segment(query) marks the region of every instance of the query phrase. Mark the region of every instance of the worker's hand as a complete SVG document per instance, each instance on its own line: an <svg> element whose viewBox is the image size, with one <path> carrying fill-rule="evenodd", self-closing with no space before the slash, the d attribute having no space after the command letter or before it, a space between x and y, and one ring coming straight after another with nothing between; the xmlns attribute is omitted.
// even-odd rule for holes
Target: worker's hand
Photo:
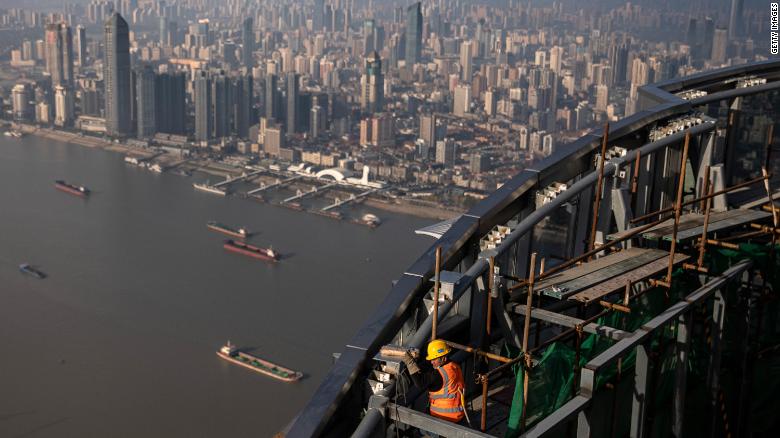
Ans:
<svg viewBox="0 0 780 438"><path fill-rule="evenodd" d="M411 374L415 374L421 371L415 360L411 355L409 352L406 352L403 357L403 361L410 373Z"/></svg>

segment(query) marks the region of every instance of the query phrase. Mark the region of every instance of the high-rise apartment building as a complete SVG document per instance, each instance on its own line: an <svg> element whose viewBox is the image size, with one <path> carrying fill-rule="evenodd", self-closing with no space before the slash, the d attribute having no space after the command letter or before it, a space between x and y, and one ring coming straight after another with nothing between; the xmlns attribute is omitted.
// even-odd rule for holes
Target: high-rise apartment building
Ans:
<svg viewBox="0 0 780 438"><path fill-rule="evenodd" d="M211 139L213 130L212 124L212 120L210 116L211 106L211 81L209 75L204 71L198 71L193 86L195 113L195 139L202 142Z"/></svg>
<svg viewBox="0 0 780 438"><path fill-rule="evenodd" d="M286 132L291 135L299 132L298 117L299 95L300 97L299 86L299 75L293 72L287 73L286 82Z"/></svg>
<svg viewBox="0 0 780 438"><path fill-rule="evenodd" d="M33 98L32 94L32 90L29 84L25 83L18 83L13 88L11 93L12 95L12 107L13 119L17 121L29 121L33 118L34 110L31 102Z"/></svg>
<svg viewBox="0 0 780 438"><path fill-rule="evenodd" d="M496 115L497 112L498 98L496 90L491 88L485 91L484 96L484 110L487 115L492 116Z"/></svg>
<svg viewBox="0 0 780 438"><path fill-rule="evenodd" d="M435 162L443 164L447 168L453 167L455 162L456 148L455 142L450 138L442 140L436 142Z"/></svg>
<svg viewBox="0 0 780 438"><path fill-rule="evenodd" d="M454 90L453 109L453 114L457 116L463 116L469 112L470 105L471 101L471 94L472 88L466 85L457 85Z"/></svg>
<svg viewBox="0 0 780 438"><path fill-rule="evenodd" d="M242 24L242 44L243 42L242 51L242 62L245 66L250 67L254 65L253 52L254 54L255 46L254 21L252 17L246 17Z"/></svg>
<svg viewBox="0 0 780 438"><path fill-rule="evenodd" d="M436 139L436 119L437 119L435 114L422 114L420 117L420 129L419 138L423 140L428 148L432 148L435 147Z"/></svg>
<svg viewBox="0 0 780 438"><path fill-rule="evenodd" d="M474 45L473 41L465 41L461 43L460 50L460 58L461 76L461 80L466 83L470 83L472 78L473 73L472 60L473 57Z"/></svg>
<svg viewBox="0 0 780 438"><path fill-rule="evenodd" d="M80 66L85 66L86 62L87 50L87 45L86 30L84 26L80 25L76 26L75 39L75 62Z"/></svg>
<svg viewBox="0 0 780 438"><path fill-rule="evenodd" d="M55 88L55 118L54 123L58 126L67 127L72 125L75 118L74 98L72 89L62 85L57 85Z"/></svg>
<svg viewBox="0 0 780 438"><path fill-rule="evenodd" d="M264 101L265 110L264 115L269 121L274 120L280 120L280 94L278 88L278 77L272 73L267 73L265 77L265 86L264 93L265 103Z"/></svg>
<svg viewBox="0 0 780 438"><path fill-rule="evenodd" d="M231 83L229 78L224 71L219 71L211 75L211 107L209 111L209 115L212 119L213 137L219 138L231 135L231 120L229 112L232 106L232 95L230 87Z"/></svg>
<svg viewBox="0 0 780 438"><path fill-rule="evenodd" d="M377 52L373 52L365 59L365 71L361 78L361 107L364 112L371 113L382 112L384 103L384 82L382 70L382 63Z"/></svg>
<svg viewBox="0 0 780 438"><path fill-rule="evenodd" d="M729 41L728 30L718 26L714 31L713 38L711 60L714 64L722 64L726 62L728 42Z"/></svg>
<svg viewBox="0 0 780 438"><path fill-rule="evenodd" d="M156 111L157 131L163 133L183 135L186 129L186 79L184 73L174 73L170 72L156 75Z"/></svg>
<svg viewBox="0 0 780 438"><path fill-rule="evenodd" d="M135 75L135 84L136 132L137 138L147 139L153 137L157 130L156 103L156 74L152 67L147 65L136 68Z"/></svg>
<svg viewBox="0 0 780 438"><path fill-rule="evenodd" d="M60 85L71 87L73 86L73 64L74 60L73 53L73 45L71 29L66 23L48 23L45 29L45 59L46 69L51 77L53 87Z"/></svg>

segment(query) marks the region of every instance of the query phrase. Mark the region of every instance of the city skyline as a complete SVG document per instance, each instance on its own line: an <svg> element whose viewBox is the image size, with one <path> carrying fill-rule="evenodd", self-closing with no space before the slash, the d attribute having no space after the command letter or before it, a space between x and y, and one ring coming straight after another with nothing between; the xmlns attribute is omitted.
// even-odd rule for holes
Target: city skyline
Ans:
<svg viewBox="0 0 780 438"><path fill-rule="evenodd" d="M780 383L776 369L776 243L780 164L777 153L780 63L777 53L777 8L754 0L697 0L685 5L652 1L404 0L91 0L60 2L0 6L0 186L0 199L11 206L0 222L9 232L0 242L0 299L20 311L3 310L9 335L0 340L14 378L0 378L12 393L0 410L36 412L0 423L0 434L19 435L45 427L49 433L99 435L113 429L136 435L279 433L283 436L546 436L565 429L580 436L711 435L755 436L775 429L771 403L757 407ZM146 425L127 420L146 413L150 402L159 404ZM25 366L38 349L48 353Z"/></svg>

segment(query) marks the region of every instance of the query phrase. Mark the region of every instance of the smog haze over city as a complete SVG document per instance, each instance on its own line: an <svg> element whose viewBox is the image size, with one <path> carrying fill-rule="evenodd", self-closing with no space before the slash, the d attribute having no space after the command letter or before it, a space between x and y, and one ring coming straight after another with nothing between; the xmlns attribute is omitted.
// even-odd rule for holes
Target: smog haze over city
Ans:
<svg viewBox="0 0 780 438"><path fill-rule="evenodd" d="M1 0L0 5L0 352L0 437L266 436L556 436L566 430L579 436L769 436L777 431L779 310L774 290L780 189L777 113L780 109L778 3L762 0L86 0Z"/></svg>

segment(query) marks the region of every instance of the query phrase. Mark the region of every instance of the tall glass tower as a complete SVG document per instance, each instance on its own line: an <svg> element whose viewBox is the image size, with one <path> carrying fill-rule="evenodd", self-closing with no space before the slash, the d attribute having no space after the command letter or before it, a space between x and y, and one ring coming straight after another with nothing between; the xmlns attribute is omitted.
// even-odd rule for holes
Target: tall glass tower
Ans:
<svg viewBox="0 0 780 438"><path fill-rule="evenodd" d="M255 49L255 45L254 22L252 17L248 17L243 21L242 30L242 38L243 42L242 51L242 63L246 66L252 68L254 64L253 54Z"/></svg>
<svg viewBox="0 0 780 438"><path fill-rule="evenodd" d="M407 66L411 66L419 62L421 58L422 42L422 20L421 3L417 2L407 8L406 30L405 37L405 58Z"/></svg>
<svg viewBox="0 0 780 438"><path fill-rule="evenodd" d="M127 23L120 14L114 12L105 23L104 29L105 43L104 66L105 100L105 114L107 134L117 136L125 136L131 133L131 71L129 51L129 31Z"/></svg>

